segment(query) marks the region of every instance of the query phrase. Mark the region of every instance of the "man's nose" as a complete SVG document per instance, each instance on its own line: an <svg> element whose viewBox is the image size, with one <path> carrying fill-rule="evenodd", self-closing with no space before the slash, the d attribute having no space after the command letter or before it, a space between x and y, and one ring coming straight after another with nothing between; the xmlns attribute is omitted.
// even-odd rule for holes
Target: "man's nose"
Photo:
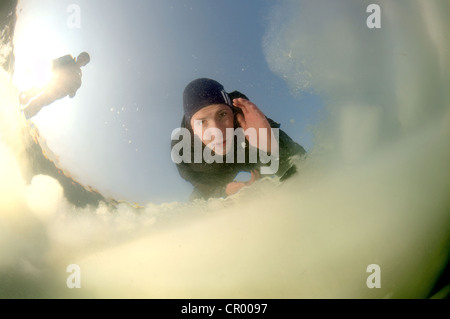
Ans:
<svg viewBox="0 0 450 319"><path fill-rule="evenodd" d="M215 128L219 129L222 133L223 135L226 131L226 126L224 122L222 121L214 121L214 124L213 124Z"/></svg>
<svg viewBox="0 0 450 319"><path fill-rule="evenodd" d="M222 135L222 138L225 139L225 135L226 129L224 124L217 121L212 121L211 126L209 127L216 129L220 131ZM211 139L212 141L218 138L216 135L218 134L213 134L211 137Z"/></svg>

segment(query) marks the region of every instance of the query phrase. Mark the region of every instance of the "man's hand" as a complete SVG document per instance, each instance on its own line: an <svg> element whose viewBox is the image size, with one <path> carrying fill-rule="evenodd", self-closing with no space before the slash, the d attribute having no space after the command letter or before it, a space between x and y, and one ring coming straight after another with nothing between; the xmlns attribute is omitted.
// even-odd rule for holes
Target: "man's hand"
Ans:
<svg viewBox="0 0 450 319"><path fill-rule="evenodd" d="M245 182L232 182L227 185L226 189L226 193L228 196L232 195L236 193L242 188L250 185L254 182L260 178L260 173L256 170L255 170L251 172L251 177L249 181Z"/></svg>
<svg viewBox="0 0 450 319"><path fill-rule="evenodd" d="M239 124L245 132L249 128L253 128L256 130L257 138L257 145L253 145L251 138L249 141L250 145L266 152L267 153L271 151L271 133L272 135L271 127L267 119L261 110L253 103L243 98L238 98L233 100L233 105L241 109L244 114L237 114L236 117ZM260 136L260 129L266 129L266 136ZM248 138L247 134L246 136L247 140Z"/></svg>

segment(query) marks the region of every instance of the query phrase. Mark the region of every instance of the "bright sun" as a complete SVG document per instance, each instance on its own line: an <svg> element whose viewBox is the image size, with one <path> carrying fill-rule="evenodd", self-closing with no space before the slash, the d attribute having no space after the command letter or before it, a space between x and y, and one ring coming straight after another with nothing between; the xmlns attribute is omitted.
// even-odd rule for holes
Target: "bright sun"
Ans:
<svg viewBox="0 0 450 319"><path fill-rule="evenodd" d="M15 62L15 69L13 82L20 91L33 87L39 87L45 85L50 79L52 75L51 68L51 61L59 56L64 55L66 50L65 46L61 40L61 35L57 33L57 29L51 25L51 22L47 23L47 19L37 18L28 10L28 12L23 12L19 14L15 30L14 44Z"/></svg>
<svg viewBox="0 0 450 319"><path fill-rule="evenodd" d="M51 30L44 30L40 27L30 28L16 36L15 45L15 71L13 81L20 91L33 87L45 85L50 79L52 75L51 66L51 62L58 54L61 50L59 43L55 34L52 34Z"/></svg>
<svg viewBox="0 0 450 319"><path fill-rule="evenodd" d="M60 29L56 28L51 19L47 19L44 13L36 15L32 7L22 11L18 15L14 39L15 69L13 77L13 82L19 93L34 88L40 88L46 85L51 79L52 75L52 60L65 55L69 52L64 34ZM58 110L52 110L52 112L39 112L44 115L33 119L33 123L38 124L42 124L42 132L50 137L53 131L58 131L60 123L70 120L65 117L56 120L59 114Z"/></svg>

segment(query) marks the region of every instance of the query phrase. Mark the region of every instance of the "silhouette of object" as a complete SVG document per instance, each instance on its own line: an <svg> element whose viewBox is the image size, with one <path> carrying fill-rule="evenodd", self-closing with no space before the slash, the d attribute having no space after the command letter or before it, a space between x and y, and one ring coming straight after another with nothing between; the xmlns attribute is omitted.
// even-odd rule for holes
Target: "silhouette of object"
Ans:
<svg viewBox="0 0 450 319"><path fill-rule="evenodd" d="M70 55L66 55L52 61L52 67L53 75L51 81L43 87L34 87L27 91L20 94L19 99L20 103L25 106L24 111L25 117L28 119L36 115L43 107L67 96L71 98L75 96L77 91L81 86L81 81L82 75L81 68L90 62L90 57L87 52L83 52L75 59Z"/></svg>

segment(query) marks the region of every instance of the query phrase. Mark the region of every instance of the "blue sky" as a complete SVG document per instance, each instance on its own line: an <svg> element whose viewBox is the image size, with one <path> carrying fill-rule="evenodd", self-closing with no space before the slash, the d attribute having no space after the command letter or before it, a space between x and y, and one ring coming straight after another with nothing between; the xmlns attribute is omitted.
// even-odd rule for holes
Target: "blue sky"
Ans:
<svg viewBox="0 0 450 319"><path fill-rule="evenodd" d="M285 82L269 69L264 54L264 38L275 1L208 1L204 0L188 1L105 1L25 1L21 3L16 44L26 38L26 33L40 28L44 29L37 37L31 56L43 56L50 59L69 53L74 55L87 50L91 55L91 63L83 69L83 84L73 101L66 98L47 107L33 120L64 168L81 182L97 189L107 196L145 204L187 200L193 187L180 177L170 157L170 137L172 130L179 126L182 115L182 92L187 83L196 78L209 77L221 82L228 91L239 90L248 96L269 117L282 124L282 129L308 150L314 145L311 131L322 108L321 99L310 92L292 93ZM80 28L68 28L67 21L71 14L66 10L73 3L80 8ZM17 63L23 63L30 59L30 47L17 45L18 54Z"/></svg>

